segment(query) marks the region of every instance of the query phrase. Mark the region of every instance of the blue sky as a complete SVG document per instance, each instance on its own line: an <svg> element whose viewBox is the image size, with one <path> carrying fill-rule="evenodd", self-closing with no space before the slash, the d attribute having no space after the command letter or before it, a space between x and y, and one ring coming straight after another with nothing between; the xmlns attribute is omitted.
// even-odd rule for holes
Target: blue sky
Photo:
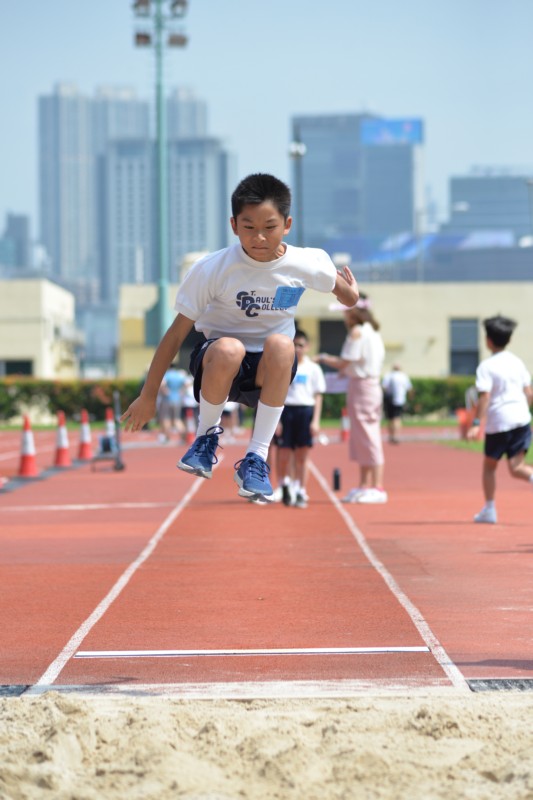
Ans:
<svg viewBox="0 0 533 800"><path fill-rule="evenodd" d="M392 117L419 116L425 120L424 177L438 203L441 218L446 215L448 176L465 173L472 165L533 166L533 0L365 0L328 0L327 4L305 0L192 0L182 26L190 40L187 48L169 53L166 70L166 86L186 85L208 101L210 134L220 136L237 156L239 176L255 171L270 171L289 181L288 147L291 115L305 113L355 113L365 110ZM0 232L6 211L31 214L34 235L38 235L37 204L37 96L48 93L57 81L73 82L89 94L100 84L133 86L141 97L152 98L154 71L152 53L132 47L134 24L130 0L29 0L8 3L2 12L0 90Z"/></svg>

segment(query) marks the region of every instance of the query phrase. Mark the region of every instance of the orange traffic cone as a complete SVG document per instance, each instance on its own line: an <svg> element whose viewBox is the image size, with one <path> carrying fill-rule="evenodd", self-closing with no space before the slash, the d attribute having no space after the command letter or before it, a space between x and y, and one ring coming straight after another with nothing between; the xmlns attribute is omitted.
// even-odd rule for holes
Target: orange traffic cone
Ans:
<svg viewBox="0 0 533 800"><path fill-rule="evenodd" d="M36 477L38 473L36 462L36 453L33 434L31 427L30 421L28 416L24 416L22 437L21 456L18 475L20 477L27 478Z"/></svg>
<svg viewBox="0 0 533 800"><path fill-rule="evenodd" d="M63 411L58 411L57 416L58 426L56 440L56 451L54 465L56 467L70 467L72 463L69 450L69 444L67 431L65 421L65 415Z"/></svg>
<svg viewBox="0 0 533 800"><path fill-rule="evenodd" d="M349 440L350 430L350 420L348 414L347 408L343 406L341 414L341 441L345 442Z"/></svg>
<svg viewBox="0 0 533 800"><path fill-rule="evenodd" d="M78 460L91 460L93 456L92 449L91 433L90 429L88 413L86 409L82 409L81 414L80 441L78 455Z"/></svg>
<svg viewBox="0 0 533 800"><path fill-rule="evenodd" d="M105 416L106 424L106 436L113 439L116 437L116 428L115 419L112 407L107 407Z"/></svg>
<svg viewBox="0 0 533 800"><path fill-rule="evenodd" d="M188 406L185 410L185 425L186 429L185 442L188 445L192 444L196 438L196 425L195 420L194 409Z"/></svg>

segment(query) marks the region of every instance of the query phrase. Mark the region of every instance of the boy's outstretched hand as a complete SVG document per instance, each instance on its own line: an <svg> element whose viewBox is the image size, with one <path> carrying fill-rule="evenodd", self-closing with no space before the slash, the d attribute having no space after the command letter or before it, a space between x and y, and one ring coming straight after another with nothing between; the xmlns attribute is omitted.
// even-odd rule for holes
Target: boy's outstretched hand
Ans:
<svg viewBox="0 0 533 800"><path fill-rule="evenodd" d="M120 421L125 423L124 427L125 431L130 430L134 432L141 430L148 422L156 416L156 405L155 401L149 400L141 395L134 400L120 418Z"/></svg>
<svg viewBox="0 0 533 800"><path fill-rule="evenodd" d="M357 282L353 274L347 265L337 270L337 276L334 288L333 293L342 304L348 307L351 307L356 304L359 298L359 292Z"/></svg>

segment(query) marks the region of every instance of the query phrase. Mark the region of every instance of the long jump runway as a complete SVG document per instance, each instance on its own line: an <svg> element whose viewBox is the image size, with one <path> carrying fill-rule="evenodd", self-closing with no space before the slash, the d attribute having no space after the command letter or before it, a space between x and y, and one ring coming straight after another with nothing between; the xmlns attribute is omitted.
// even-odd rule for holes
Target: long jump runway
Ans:
<svg viewBox="0 0 533 800"><path fill-rule="evenodd" d="M81 466L0 494L0 546L1 624L0 684L34 693L57 687L101 691L170 691L189 696L263 696L267 694L344 694L371 689L448 688L466 692L473 680L528 678L533 668L533 645L531 637L533 536L529 522L533 495L502 477L500 513L508 517L507 525L475 526L469 520L479 504L479 457L425 442L408 442L386 451L390 502L383 506L342 505L329 487L333 466L341 468L345 484L354 473L343 443L315 448L309 486L312 501L305 511L277 505L260 507L238 498L232 464L243 455L245 444L225 446L212 480L192 478L174 468L183 448L153 446L146 439L127 437L127 441L146 445L125 449L125 472Z"/></svg>

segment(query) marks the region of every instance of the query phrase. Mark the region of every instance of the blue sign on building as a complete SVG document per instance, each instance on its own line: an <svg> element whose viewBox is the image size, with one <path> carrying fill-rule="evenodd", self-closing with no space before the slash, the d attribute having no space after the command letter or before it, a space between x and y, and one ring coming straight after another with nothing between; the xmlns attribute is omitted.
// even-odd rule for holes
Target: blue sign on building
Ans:
<svg viewBox="0 0 533 800"><path fill-rule="evenodd" d="M360 132L360 143L363 145L391 145L408 144L410 145L421 144L423 140L423 121L419 119L366 119L361 121Z"/></svg>

